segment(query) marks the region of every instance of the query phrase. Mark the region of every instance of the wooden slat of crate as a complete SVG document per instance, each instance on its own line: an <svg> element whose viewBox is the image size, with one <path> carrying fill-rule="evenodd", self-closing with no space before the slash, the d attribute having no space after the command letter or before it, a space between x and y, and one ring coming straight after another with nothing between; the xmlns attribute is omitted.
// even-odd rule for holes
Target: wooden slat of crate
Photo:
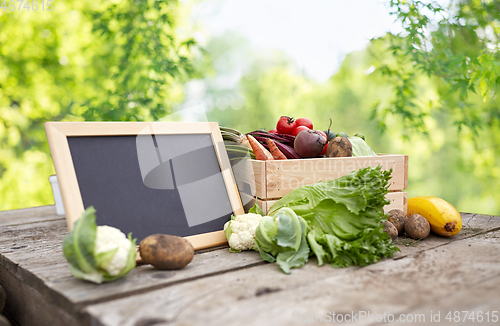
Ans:
<svg viewBox="0 0 500 326"><path fill-rule="evenodd" d="M323 158L295 160L252 161L252 165L255 178L255 183L256 197L263 199L280 198L297 188L304 185L338 178L362 167L382 165L384 170L393 169L391 183L389 190L393 191L407 189L408 183L408 155L398 155L384 154L374 157Z"/></svg>
<svg viewBox="0 0 500 326"><path fill-rule="evenodd" d="M385 213L393 209L401 209L406 215L407 209L407 193L403 191L396 191L394 192L389 192L386 196L387 199L390 200L390 204L386 205L384 208ZM256 202L266 214L272 205L278 201L278 199L271 200L267 200L257 199Z"/></svg>

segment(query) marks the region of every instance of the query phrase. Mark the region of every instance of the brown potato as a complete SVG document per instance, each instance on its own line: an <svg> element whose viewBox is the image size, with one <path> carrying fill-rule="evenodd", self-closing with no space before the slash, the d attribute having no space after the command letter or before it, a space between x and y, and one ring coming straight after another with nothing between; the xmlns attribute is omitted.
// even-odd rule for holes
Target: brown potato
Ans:
<svg viewBox="0 0 500 326"><path fill-rule="evenodd" d="M352 155L352 145L348 138L344 137L334 137L336 138L330 140L326 151L326 157L351 157Z"/></svg>
<svg viewBox="0 0 500 326"><path fill-rule="evenodd" d="M388 233L392 240L393 241L397 238L398 234L398 232L396 228L391 222L387 221L385 221L383 231Z"/></svg>
<svg viewBox="0 0 500 326"><path fill-rule="evenodd" d="M155 234L147 237L140 242L139 247L140 254L143 261L154 266L156 268L162 270L168 270L181 269L190 263L194 256L194 250L191 244L185 239L181 237L161 234Z"/></svg>
<svg viewBox="0 0 500 326"><path fill-rule="evenodd" d="M394 209L388 212L389 215L388 220L395 226L398 231L398 234L401 235L404 231L404 225L406 218L406 216L401 209Z"/></svg>
<svg viewBox="0 0 500 326"><path fill-rule="evenodd" d="M422 215L418 214L414 214L406 219L404 229L405 227L406 234L410 237L414 239L425 239L429 235L430 231L430 224Z"/></svg>

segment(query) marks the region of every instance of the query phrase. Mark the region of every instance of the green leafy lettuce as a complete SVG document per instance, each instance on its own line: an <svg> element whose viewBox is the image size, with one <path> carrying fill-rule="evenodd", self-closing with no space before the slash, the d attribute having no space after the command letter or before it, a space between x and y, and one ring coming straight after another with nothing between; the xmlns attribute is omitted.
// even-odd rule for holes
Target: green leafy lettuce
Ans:
<svg viewBox="0 0 500 326"><path fill-rule="evenodd" d="M354 136L355 137L350 137L348 138L351 143L353 152L352 155L353 157L366 156L377 156L377 155L367 144L362 138Z"/></svg>
<svg viewBox="0 0 500 326"><path fill-rule="evenodd" d="M80 218L74 223L74 228L70 234L63 239L63 253L70 265L70 269L73 275L77 278L97 283L112 281L120 278L124 276L136 266L136 240L131 238L131 234L127 235L131 244L124 266L120 271L118 275L110 275L106 269L110 263L118 249L116 248L106 252L95 254L95 248L97 229L95 211L94 207L90 206L84 212Z"/></svg>
<svg viewBox="0 0 500 326"><path fill-rule="evenodd" d="M275 262L279 265L283 272L289 274L291 268L297 268L303 265L307 262L310 250L306 240L307 222L301 217L296 215L294 211L285 207L276 212L275 217L267 216L263 216L256 230L255 237L258 247L259 252L263 260L270 262Z"/></svg>
<svg viewBox="0 0 500 326"><path fill-rule="evenodd" d="M311 251L317 257L319 265L329 263L336 267L346 267L350 265L364 266L380 260L385 257L391 257L398 248L394 247L387 233L383 232L383 221L388 218L383 212L383 207L390 202L385 197L388 188L391 171L383 171L380 165L376 168L368 167L360 169L337 179L303 186L291 192L279 200L270 208L269 215L278 217L280 211L284 208L289 208L306 221L308 226L307 238Z"/></svg>

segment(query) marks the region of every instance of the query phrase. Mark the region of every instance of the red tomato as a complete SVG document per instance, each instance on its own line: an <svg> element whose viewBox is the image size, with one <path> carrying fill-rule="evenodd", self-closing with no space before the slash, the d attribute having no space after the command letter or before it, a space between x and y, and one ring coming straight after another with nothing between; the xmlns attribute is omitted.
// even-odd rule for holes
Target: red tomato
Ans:
<svg viewBox="0 0 500 326"><path fill-rule="evenodd" d="M308 127L304 126L299 126L294 129L292 134L293 136L297 136L301 131L306 130L311 130Z"/></svg>
<svg viewBox="0 0 500 326"><path fill-rule="evenodd" d="M306 118L300 118L296 120L296 127L301 126L305 126L312 130L313 129L313 125L310 119Z"/></svg>
<svg viewBox="0 0 500 326"><path fill-rule="evenodd" d="M327 145L325 145L323 150L320 155L325 155L326 154L327 146L328 148L328 143L325 144Z"/></svg>
<svg viewBox="0 0 500 326"><path fill-rule="evenodd" d="M326 133L320 130L315 130L322 135L324 138L326 143L327 139Z"/></svg>
<svg viewBox="0 0 500 326"><path fill-rule="evenodd" d="M320 155L325 155L328 145L328 143L326 133L324 133L324 132L320 130L315 130L323 136L325 141L325 145L323 149L323 150Z"/></svg>
<svg viewBox="0 0 500 326"><path fill-rule="evenodd" d="M282 116L279 120L277 124L276 129L280 134L289 134L291 135L296 126L296 121L291 117L286 116Z"/></svg>
<svg viewBox="0 0 500 326"><path fill-rule="evenodd" d="M269 131L269 133L273 133L277 134L279 132L275 129L273 129Z"/></svg>

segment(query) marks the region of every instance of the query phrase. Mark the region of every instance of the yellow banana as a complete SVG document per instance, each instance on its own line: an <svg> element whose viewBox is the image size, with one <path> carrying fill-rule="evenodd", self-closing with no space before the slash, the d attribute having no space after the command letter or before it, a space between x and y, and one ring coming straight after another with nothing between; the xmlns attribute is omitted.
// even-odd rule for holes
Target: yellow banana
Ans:
<svg viewBox="0 0 500 326"><path fill-rule="evenodd" d="M407 216L410 216L414 214L419 214L426 218L430 225L432 231L440 235L449 237L455 235L460 232L462 225L461 215L454 206L442 199L437 197L427 196L420 196L408 199L407 206Z"/></svg>

